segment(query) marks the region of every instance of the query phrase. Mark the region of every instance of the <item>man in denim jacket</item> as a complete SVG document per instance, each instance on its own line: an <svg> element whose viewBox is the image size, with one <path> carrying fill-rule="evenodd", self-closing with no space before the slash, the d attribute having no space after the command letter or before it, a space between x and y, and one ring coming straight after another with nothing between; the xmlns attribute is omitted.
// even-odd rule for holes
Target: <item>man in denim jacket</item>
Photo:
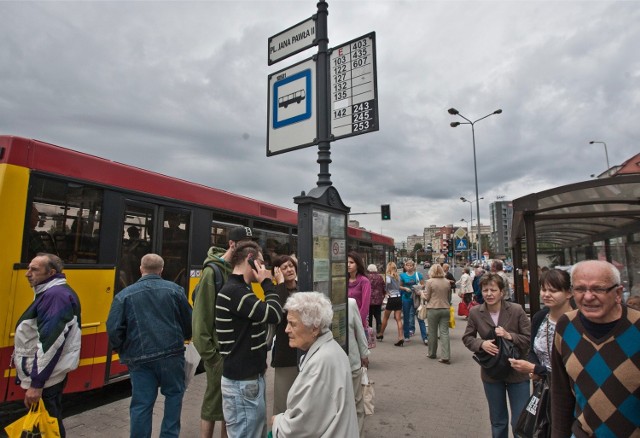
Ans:
<svg viewBox="0 0 640 438"><path fill-rule="evenodd" d="M192 336L191 319L191 308L188 302L183 288L172 282L164 280L160 276L164 266L164 260L157 254L148 254L142 257L140 269L142 276L137 282L129 286L116 295L113 301L107 321L107 329L110 343L115 351L119 354L120 362L128 366L132 385L132 394L130 410L130 437L150 437L152 428L152 415L158 388L165 397L164 415L162 423L160 437L178 437L180 432L180 419L183 395L185 390L184 351L184 341Z"/></svg>

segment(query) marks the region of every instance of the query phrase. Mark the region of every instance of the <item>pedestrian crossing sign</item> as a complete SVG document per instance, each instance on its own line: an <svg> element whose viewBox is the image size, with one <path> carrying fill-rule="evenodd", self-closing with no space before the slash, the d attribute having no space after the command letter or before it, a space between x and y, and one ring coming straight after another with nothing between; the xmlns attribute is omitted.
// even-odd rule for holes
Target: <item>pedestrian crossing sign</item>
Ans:
<svg viewBox="0 0 640 438"><path fill-rule="evenodd" d="M465 239L456 239L456 243L455 250L458 251L464 251L468 250L467 240Z"/></svg>

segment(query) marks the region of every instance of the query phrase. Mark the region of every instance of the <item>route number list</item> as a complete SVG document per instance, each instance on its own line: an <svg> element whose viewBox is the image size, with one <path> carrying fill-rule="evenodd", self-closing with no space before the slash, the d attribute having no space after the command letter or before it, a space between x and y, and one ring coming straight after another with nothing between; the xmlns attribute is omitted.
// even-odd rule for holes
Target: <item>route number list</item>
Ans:
<svg viewBox="0 0 640 438"><path fill-rule="evenodd" d="M356 135L378 130L378 114L375 57L375 34L371 33L336 48L331 52L329 61L331 104L330 108L331 132L333 139Z"/></svg>

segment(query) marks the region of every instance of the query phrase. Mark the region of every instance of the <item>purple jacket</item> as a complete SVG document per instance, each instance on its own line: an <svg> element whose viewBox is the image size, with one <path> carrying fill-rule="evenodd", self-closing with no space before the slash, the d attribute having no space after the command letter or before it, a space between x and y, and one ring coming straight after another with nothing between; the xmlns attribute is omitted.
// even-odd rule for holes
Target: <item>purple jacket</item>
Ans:
<svg viewBox="0 0 640 438"><path fill-rule="evenodd" d="M371 298L371 285L369 279L365 276L357 275L355 282L348 281L348 297L355 299L358 305L364 328L368 328L368 316Z"/></svg>
<svg viewBox="0 0 640 438"><path fill-rule="evenodd" d="M371 273L367 275L371 285L371 296L370 305L382 305L385 293L385 283L384 279L380 274L376 273Z"/></svg>

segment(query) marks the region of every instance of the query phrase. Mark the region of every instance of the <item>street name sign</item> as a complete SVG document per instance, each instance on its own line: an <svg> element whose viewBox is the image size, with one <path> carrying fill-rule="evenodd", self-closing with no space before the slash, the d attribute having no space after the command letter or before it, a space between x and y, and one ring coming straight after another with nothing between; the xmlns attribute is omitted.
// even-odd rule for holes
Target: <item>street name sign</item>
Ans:
<svg viewBox="0 0 640 438"><path fill-rule="evenodd" d="M329 61L330 91L330 125L332 140L379 130L378 117L375 37L375 31L353 40L331 50Z"/></svg>
<svg viewBox="0 0 640 438"><path fill-rule="evenodd" d="M268 118L267 141L267 156L283 153L288 151L313 145L317 143L316 91L316 64L313 58L309 58L268 76Z"/></svg>
<svg viewBox="0 0 640 438"><path fill-rule="evenodd" d="M268 39L268 65L271 65L281 60L298 53L317 44L316 35L316 19L312 17L295 25L280 33L273 36Z"/></svg>

